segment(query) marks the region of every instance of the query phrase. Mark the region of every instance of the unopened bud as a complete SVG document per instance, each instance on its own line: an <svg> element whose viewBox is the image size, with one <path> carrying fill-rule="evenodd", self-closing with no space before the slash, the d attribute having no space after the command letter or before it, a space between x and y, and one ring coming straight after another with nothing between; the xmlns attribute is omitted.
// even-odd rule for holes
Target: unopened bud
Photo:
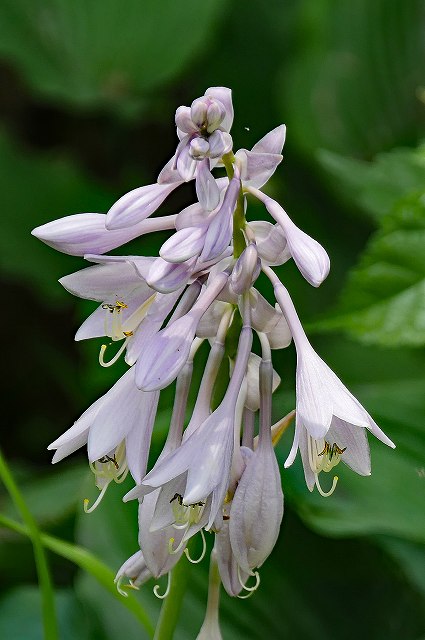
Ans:
<svg viewBox="0 0 425 640"><path fill-rule="evenodd" d="M230 284L232 291L238 295L243 293L249 289L258 277L261 269L261 265L256 246L254 243L250 243L238 259L233 269L230 279Z"/></svg>
<svg viewBox="0 0 425 640"><path fill-rule="evenodd" d="M205 139L200 137L195 137L190 143L190 150L189 152L192 158L201 159L205 158L209 151L209 143Z"/></svg>
<svg viewBox="0 0 425 640"><path fill-rule="evenodd" d="M233 145L233 141L231 136L229 133L217 130L209 137L208 144L209 142L209 156L212 158L219 158L230 151L231 151Z"/></svg>

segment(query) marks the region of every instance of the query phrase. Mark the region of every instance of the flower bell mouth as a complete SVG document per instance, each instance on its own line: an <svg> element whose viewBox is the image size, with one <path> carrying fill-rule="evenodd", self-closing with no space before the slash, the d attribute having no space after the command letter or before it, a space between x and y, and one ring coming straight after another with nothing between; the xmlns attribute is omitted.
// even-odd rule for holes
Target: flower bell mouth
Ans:
<svg viewBox="0 0 425 640"><path fill-rule="evenodd" d="M125 443L121 442L113 453L103 456L94 462L89 464L91 471L94 473L96 486L100 490L100 494L92 506L88 508L89 502L88 498L84 499L84 512L89 513L95 510L103 498L110 483L113 481L120 485L125 479L128 473L128 469L125 450Z"/></svg>
<svg viewBox="0 0 425 640"><path fill-rule="evenodd" d="M318 475L321 471L328 472L340 462L341 456L345 451L347 447L341 448L335 443L331 444L323 439L314 439L309 434L307 439L308 447L308 458L311 469L314 473L316 486L320 494L324 497L331 496L336 487L338 480L338 476L334 476L331 488L328 492L324 492L319 482Z"/></svg>
<svg viewBox="0 0 425 640"><path fill-rule="evenodd" d="M195 524L198 524L204 511L205 506L205 502L201 501L190 505L183 504L183 498L181 494L176 493L170 501L175 519L174 527L177 529L186 529Z"/></svg>

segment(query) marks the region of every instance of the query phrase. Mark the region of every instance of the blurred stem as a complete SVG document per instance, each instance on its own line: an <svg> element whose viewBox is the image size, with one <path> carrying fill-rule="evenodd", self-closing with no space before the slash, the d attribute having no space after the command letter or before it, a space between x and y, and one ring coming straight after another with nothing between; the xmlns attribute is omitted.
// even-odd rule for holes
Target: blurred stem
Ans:
<svg viewBox="0 0 425 640"><path fill-rule="evenodd" d="M59 637L58 632L54 598L54 592L52 584L46 555L43 546L40 533L35 520L32 515L23 497L0 450L0 476L10 496L21 516L27 528L29 537L32 543L38 578L42 600L42 614L45 640L58 640Z"/></svg>
<svg viewBox="0 0 425 640"><path fill-rule="evenodd" d="M91 575L114 597L120 601L137 619L145 628L148 633L149 637L153 637L154 631L154 627L148 615L134 594L129 592L127 597L122 596L117 590L114 581L114 574L108 567L95 556L84 548L47 534L41 533L40 535L42 544L47 548L72 562ZM8 528L20 534L29 536L29 532L26 526L0 514L0 525Z"/></svg>
<svg viewBox="0 0 425 640"><path fill-rule="evenodd" d="M172 640L179 616L184 595L187 587L189 570L189 563L184 556L182 557L171 572L170 583L170 591L163 603L154 636L154 640Z"/></svg>

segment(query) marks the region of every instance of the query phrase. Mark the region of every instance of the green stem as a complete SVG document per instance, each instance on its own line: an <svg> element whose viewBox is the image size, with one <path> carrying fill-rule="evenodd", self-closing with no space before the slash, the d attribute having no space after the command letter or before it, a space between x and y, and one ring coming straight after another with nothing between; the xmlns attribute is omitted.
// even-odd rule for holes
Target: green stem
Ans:
<svg viewBox="0 0 425 640"><path fill-rule="evenodd" d="M155 633L154 640L172 640L173 636L178 620L184 595L187 587L189 570L189 563L183 556L170 573L170 590L162 606Z"/></svg>
<svg viewBox="0 0 425 640"><path fill-rule="evenodd" d="M38 578L41 592L42 602L42 614L45 640L55 640L59 639L58 632L54 598L54 592L52 584L46 555L43 546L40 533L35 520L32 515L17 485L0 450L0 476L9 494L27 527L29 537L32 543Z"/></svg>
<svg viewBox="0 0 425 640"><path fill-rule="evenodd" d="M87 550L79 546L59 539L53 536L41 533L41 539L42 543L45 547L72 562L91 575L114 597L120 601L138 620L146 629L150 637L153 637L154 631L154 627L148 615L133 593L129 592L127 597L122 596L117 590L114 583L114 574L105 564ZM29 536L29 531L25 526L7 517L0 514L0 525L8 528L20 534Z"/></svg>
<svg viewBox="0 0 425 640"><path fill-rule="evenodd" d="M245 237L243 233L246 223L244 205L244 196L243 196L242 187L239 194L236 208L233 215L233 245L234 249L233 253L235 260L239 257L246 247ZM234 169L233 164L235 161L235 157L232 151L224 155L221 159L226 170L229 180L231 180L234 174Z"/></svg>

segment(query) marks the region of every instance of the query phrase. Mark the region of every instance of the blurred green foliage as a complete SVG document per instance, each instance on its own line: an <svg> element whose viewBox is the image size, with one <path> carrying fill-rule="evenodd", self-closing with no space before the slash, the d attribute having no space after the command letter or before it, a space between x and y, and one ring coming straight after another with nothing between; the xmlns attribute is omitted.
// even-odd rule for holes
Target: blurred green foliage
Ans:
<svg viewBox="0 0 425 640"><path fill-rule="evenodd" d="M233 134L237 146L248 147L274 126L286 121L288 133L283 162L268 188L302 227L326 246L334 268L319 291L312 290L290 264L280 270L321 355L367 407L398 447L394 452L372 441L373 476L364 479L343 468L335 495L326 500L306 489L299 462L282 475L287 509L279 544L261 571L262 586L248 603L222 596L223 638L280 638L348 640L425 640L425 354L425 173L423 88L425 8L424 0L297 0L207 1L137 0L48 1L6 0L0 5L0 185L2 221L1 248L5 366L2 447L14 465L15 474L42 530L86 547L114 570L137 549L137 521L134 504L121 504L122 489L113 486L98 511L90 515L82 514L82 498L96 494L82 454L51 468L46 448L121 372L120 366L105 370L97 366L97 344L72 344L73 333L93 305L70 298L55 280L83 266L82 260L58 254L29 236L32 227L77 211L104 211L128 189L152 181L175 148L173 117L176 106L189 103L211 85L225 85L233 88L236 116ZM147 638L134 615L90 576L60 556L50 554L62 639ZM0 636L13 640L42 639L39 599L29 541L5 528L0 528L0 571L4 578L0 595ZM176 639L194 638L201 624L205 605L207 562L193 569ZM277 418L293 407L294 352L290 349L274 358L283 382L273 405ZM172 393L163 393L153 447L157 453L164 438ZM127 252L154 254L165 236L135 240ZM190 187L172 196L160 213L176 212L193 199ZM148 583L137 596L154 620L160 609ZM13 507L0 486L0 513L16 518ZM292 437L288 432L278 450L282 463Z"/></svg>

